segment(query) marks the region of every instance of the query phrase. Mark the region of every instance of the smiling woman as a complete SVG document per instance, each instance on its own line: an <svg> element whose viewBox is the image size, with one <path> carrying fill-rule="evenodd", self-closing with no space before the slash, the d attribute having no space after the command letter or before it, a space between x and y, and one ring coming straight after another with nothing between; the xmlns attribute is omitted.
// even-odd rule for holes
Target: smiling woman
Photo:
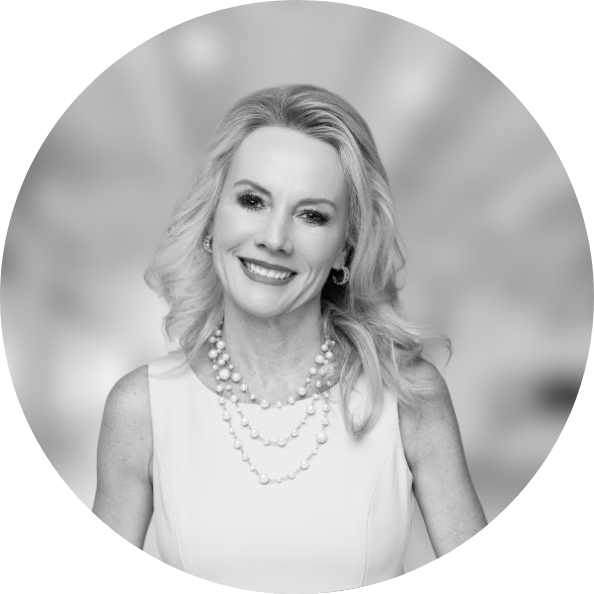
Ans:
<svg viewBox="0 0 594 594"><path fill-rule="evenodd" d="M370 584L401 575L410 527L413 491L422 511L436 555L446 554L485 526L485 518L471 482L450 397L441 375L422 356L422 340L441 338L407 321L400 305L396 277L403 264L394 226L393 207L386 176L368 126L348 102L321 88L303 85L265 89L239 101L215 130L193 191L179 204L146 279L171 305L164 327L178 347L172 354L133 372L118 382L107 399L100 439L95 513L130 542L142 546L153 511L159 552L164 561L188 573L226 585L267 592L294 593L333 591Z"/></svg>

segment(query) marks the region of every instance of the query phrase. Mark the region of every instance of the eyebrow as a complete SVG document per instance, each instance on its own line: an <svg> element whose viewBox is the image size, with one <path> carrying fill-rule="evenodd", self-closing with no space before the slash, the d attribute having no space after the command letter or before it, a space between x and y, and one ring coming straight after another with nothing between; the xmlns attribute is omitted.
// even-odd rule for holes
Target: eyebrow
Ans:
<svg viewBox="0 0 594 594"><path fill-rule="evenodd" d="M337 210L336 204L332 201L328 199L324 198L317 198L311 197L302 199L298 203L298 205L306 205L325 204L329 206L335 210ZM258 184L250 180L246 179L241 179L234 183L233 187L243 185L247 185L268 197L271 197L271 192L267 190Z"/></svg>

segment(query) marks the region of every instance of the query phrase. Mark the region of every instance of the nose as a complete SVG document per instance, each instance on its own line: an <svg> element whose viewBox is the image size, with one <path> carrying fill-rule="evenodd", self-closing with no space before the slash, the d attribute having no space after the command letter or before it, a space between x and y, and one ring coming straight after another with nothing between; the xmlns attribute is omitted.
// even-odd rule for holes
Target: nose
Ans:
<svg viewBox="0 0 594 594"><path fill-rule="evenodd" d="M293 241L290 226L290 222L283 216L271 216L264 220L258 234L255 238L255 242L257 246L264 247L273 252L284 252L291 255L293 248Z"/></svg>

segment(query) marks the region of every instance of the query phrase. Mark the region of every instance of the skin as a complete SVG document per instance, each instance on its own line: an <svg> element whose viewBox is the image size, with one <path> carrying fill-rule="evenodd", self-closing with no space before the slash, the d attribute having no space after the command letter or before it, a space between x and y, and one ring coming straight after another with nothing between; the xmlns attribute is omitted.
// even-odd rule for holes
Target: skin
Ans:
<svg viewBox="0 0 594 594"><path fill-rule="evenodd" d="M225 293L225 340L234 362L250 387L266 398L285 391L287 385L299 385L320 345L320 299L322 288L332 268L340 268L346 256L344 239L348 222L348 200L339 156L333 147L296 131L276 128L260 128L248 136L236 152L225 182L211 229L214 264ZM405 455L414 478L413 486L436 556L445 555L487 525L468 472L457 421L448 389L439 372L431 364L419 359L406 372L421 379L433 379L436 392L420 400L417 412L400 409L400 429ZM141 549L153 511L152 470L152 431L146 366L123 377L110 392L106 403L98 447L98 484L93 512L115 531ZM293 273L287 281L269 281L245 272L245 259L280 267ZM205 385L215 387L208 359L205 352L190 364Z"/></svg>

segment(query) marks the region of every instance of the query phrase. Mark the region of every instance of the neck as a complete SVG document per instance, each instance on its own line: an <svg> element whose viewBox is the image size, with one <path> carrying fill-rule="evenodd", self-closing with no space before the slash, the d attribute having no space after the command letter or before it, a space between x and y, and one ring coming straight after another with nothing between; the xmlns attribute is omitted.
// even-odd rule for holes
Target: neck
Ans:
<svg viewBox="0 0 594 594"><path fill-rule="evenodd" d="M281 376L295 367L303 376L319 351L324 338L322 331L322 318L320 310L308 314L303 312L285 315L279 318L265 319L254 317L225 306L223 335L227 346L227 350L238 368L249 370L254 374L270 377L270 373Z"/></svg>

